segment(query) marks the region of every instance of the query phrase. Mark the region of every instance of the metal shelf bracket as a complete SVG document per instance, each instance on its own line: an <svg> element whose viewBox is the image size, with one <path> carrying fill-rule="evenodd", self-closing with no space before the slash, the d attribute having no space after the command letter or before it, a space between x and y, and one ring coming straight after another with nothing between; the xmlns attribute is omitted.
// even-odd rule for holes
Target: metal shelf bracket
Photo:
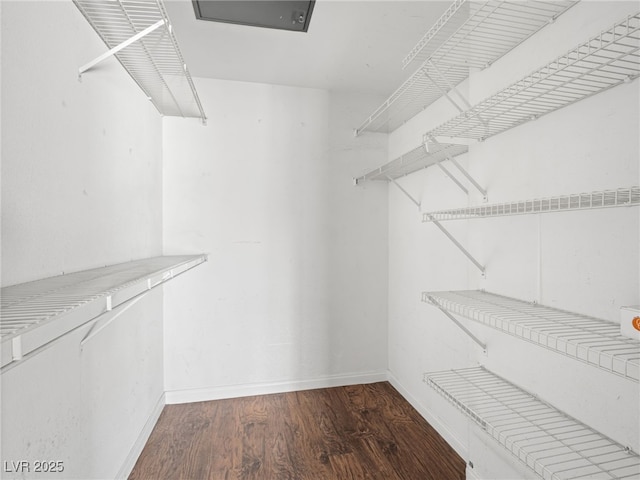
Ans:
<svg viewBox="0 0 640 480"><path fill-rule="evenodd" d="M449 170L442 165L441 160L435 163L463 192L468 195L468 190ZM424 149L427 154L431 153L428 142L425 137L422 145ZM441 144L438 144L439 150L445 152L446 158L451 160L451 156L443 149Z"/></svg>
<svg viewBox="0 0 640 480"><path fill-rule="evenodd" d="M162 19L116 46L79 68L79 79L81 79L82 74L92 68L99 63L108 58L135 42L143 38L160 27L165 25L166 21Z"/></svg>
<svg viewBox="0 0 640 480"><path fill-rule="evenodd" d="M425 216L428 216L429 220L437 226L454 244L481 272L483 277L485 276L485 267L476 260L449 231L444 228L439 221L437 221L430 213L425 213Z"/></svg>
<svg viewBox="0 0 640 480"><path fill-rule="evenodd" d="M438 303L436 299L429 295L425 293L423 296L423 301L426 299L431 304L435 306L460 328L465 333L476 343L482 348L484 353L487 353L487 348L486 344L479 339L469 330L457 319L443 307Z"/></svg>
<svg viewBox="0 0 640 480"><path fill-rule="evenodd" d="M448 88L448 91L439 86L432 78L425 74L438 90L440 90L442 93L457 110L462 113L466 109L472 108L471 104L467 100L461 93L456 86L452 85L450 81L446 77L440 70L433 61L429 60L425 63L431 67L437 74L440 79L445 83ZM455 93L459 97L463 104L461 107L449 94L450 92Z"/></svg>
<svg viewBox="0 0 640 480"><path fill-rule="evenodd" d="M482 195L485 202L488 200L487 192L462 166L454 157L445 152L447 158L462 174ZM428 141L440 147L442 146L433 136L429 136L425 135L425 145L428 145ZM462 187L466 194L469 191ZM448 173L449 177L453 179L454 177ZM461 185L457 180L455 180L456 184Z"/></svg>
<svg viewBox="0 0 640 480"><path fill-rule="evenodd" d="M421 203L417 200L404 188L399 184L396 180L389 176L385 177L391 182L406 196L420 209L421 205Z"/></svg>

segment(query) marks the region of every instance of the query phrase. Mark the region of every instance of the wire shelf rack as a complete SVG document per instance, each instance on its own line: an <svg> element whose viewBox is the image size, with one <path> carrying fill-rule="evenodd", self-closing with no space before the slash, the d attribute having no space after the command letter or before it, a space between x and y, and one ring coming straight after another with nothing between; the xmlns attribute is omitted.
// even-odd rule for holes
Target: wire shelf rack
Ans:
<svg viewBox="0 0 640 480"><path fill-rule="evenodd" d="M424 381L480 426L501 445L544 480L559 480L596 478L600 480L617 479L636 479L640 477L640 456L611 439L482 367L424 374Z"/></svg>
<svg viewBox="0 0 640 480"><path fill-rule="evenodd" d="M427 133L427 137L443 136L482 140L497 134L623 83L632 81L640 75L640 11L621 21L522 79Z"/></svg>
<svg viewBox="0 0 640 480"><path fill-rule="evenodd" d="M563 211L628 206L640 204L640 186L631 187L585 193L555 196L543 198L478 206L474 206L423 213L423 222L466 219L486 218L488 217L544 213Z"/></svg>
<svg viewBox="0 0 640 480"><path fill-rule="evenodd" d="M637 382L640 378L640 342L621 335L619 324L588 316L523 301L482 291L444 291L440 292L422 292L422 301L496 329L503 332L612 373Z"/></svg>
<svg viewBox="0 0 640 480"><path fill-rule="evenodd" d="M6 365L108 311L200 264L207 260L206 255L156 257L72 273L2 288L0 304L0 339L2 346L2 367Z"/></svg>
<svg viewBox="0 0 640 480"><path fill-rule="evenodd" d="M490 1L478 2L467 0L455 0L452 4L403 60L403 69L414 62L422 62L415 72L356 130L356 135L366 131L388 132L394 130L468 77L470 67L484 68L505 54L575 4L575 1Z"/></svg>
<svg viewBox="0 0 640 480"><path fill-rule="evenodd" d="M486 139L497 134L623 83L631 82L640 75L640 12L630 16L528 76L425 134L424 139L426 144L434 143L435 137L446 137L448 145ZM384 170L388 167L384 164L370 174ZM360 178L369 177L368 173ZM416 152L417 148L408 153Z"/></svg>
<svg viewBox="0 0 640 480"><path fill-rule="evenodd" d="M194 117L206 122L206 116L189 72L179 47L164 6L161 0L72 0L109 49L114 49L128 42L139 34L144 36L131 43L114 54L132 78L139 86L161 114L169 116ZM154 29L148 33L143 33L148 29ZM160 28L153 28L161 22Z"/></svg>
<svg viewBox="0 0 640 480"><path fill-rule="evenodd" d="M454 157L468 152L468 146L457 144L440 144L437 146L430 146L428 150L424 144L399 157L378 168L367 173L355 179L355 183L359 184L369 180L383 180L396 179L422 169L443 161L450 157Z"/></svg>

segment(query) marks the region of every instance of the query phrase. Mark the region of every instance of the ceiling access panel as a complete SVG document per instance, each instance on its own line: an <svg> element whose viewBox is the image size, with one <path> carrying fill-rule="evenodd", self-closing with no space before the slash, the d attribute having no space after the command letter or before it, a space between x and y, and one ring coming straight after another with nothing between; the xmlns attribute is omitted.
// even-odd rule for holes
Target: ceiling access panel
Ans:
<svg viewBox="0 0 640 480"><path fill-rule="evenodd" d="M301 32L307 32L310 23L315 1L286 0L287 1L257 0L252 1L192 0L196 18L200 20L236 24L248 26L268 28Z"/></svg>

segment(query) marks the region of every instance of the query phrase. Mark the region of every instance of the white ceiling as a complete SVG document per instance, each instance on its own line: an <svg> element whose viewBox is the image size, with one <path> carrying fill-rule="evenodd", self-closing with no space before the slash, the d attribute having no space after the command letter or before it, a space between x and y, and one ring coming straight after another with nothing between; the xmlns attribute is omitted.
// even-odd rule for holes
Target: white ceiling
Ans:
<svg viewBox="0 0 640 480"><path fill-rule="evenodd" d="M286 31L196 20L191 0L167 0L165 4L181 49L192 76L316 88L338 91L355 91L389 96L413 71L402 71L402 59L450 5L450 1L429 0L413 1L378 0L374 1L336 0L317 0L307 33Z"/></svg>

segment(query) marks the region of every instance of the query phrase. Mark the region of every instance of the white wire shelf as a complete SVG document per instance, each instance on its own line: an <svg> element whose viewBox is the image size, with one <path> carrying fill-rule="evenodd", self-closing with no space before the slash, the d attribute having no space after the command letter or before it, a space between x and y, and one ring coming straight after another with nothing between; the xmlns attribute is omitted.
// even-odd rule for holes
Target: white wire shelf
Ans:
<svg viewBox="0 0 640 480"><path fill-rule="evenodd" d="M601 208L640 205L640 187L634 185L633 187L576 194L564 195L528 200L459 208L426 213L423 214L423 222L483 218L501 216L518 215Z"/></svg>
<svg viewBox="0 0 640 480"><path fill-rule="evenodd" d="M403 61L404 68L413 62L422 62L415 72L356 130L356 135L366 131L388 132L394 130L468 77L470 67L484 68L505 54L575 4L577 1L487 1L455 0L450 7L420 40Z"/></svg>
<svg viewBox="0 0 640 480"><path fill-rule="evenodd" d="M640 479L640 456L611 439L482 367L424 374L424 381L480 426L501 445L544 480L594 479L605 480Z"/></svg>
<svg viewBox="0 0 640 480"><path fill-rule="evenodd" d="M169 116L194 117L206 122L206 117L191 77L180 50L162 0L72 0L110 50L129 42L137 35L143 34L146 29L154 29L114 54L132 78L139 86L161 114Z"/></svg>
<svg viewBox="0 0 640 480"><path fill-rule="evenodd" d="M640 12L632 15L538 70L524 79L514 84L425 134L425 144L438 144L436 137L445 137L449 139L448 148L454 151L455 145L450 139L460 139L460 148L468 149L463 142L482 140L598 93L626 82L634 81L640 74ZM358 180L377 178L376 173L391 169L406 156L414 157L421 147L417 147L405 155L362 176ZM424 168L439 162L432 162L415 169ZM412 172L407 170L405 175Z"/></svg>
<svg viewBox="0 0 640 480"><path fill-rule="evenodd" d="M588 316L523 301L482 291L444 291L440 292L422 292L422 301L434 305L447 311L478 322L503 332L612 373L637 382L640 378L640 342L621 335L619 324Z"/></svg>
<svg viewBox="0 0 640 480"><path fill-rule="evenodd" d="M640 11L617 23L610 28L554 60L533 73L427 133L427 138L440 136L482 140L623 83L632 81L640 75Z"/></svg>
<svg viewBox="0 0 640 480"><path fill-rule="evenodd" d="M207 255L157 257L72 273L2 288L0 304L0 331L2 367L34 351L68 332L206 261Z"/></svg>
<svg viewBox="0 0 640 480"><path fill-rule="evenodd" d="M429 147L429 151L422 145L380 167L373 170L355 179L355 183L358 184L368 180L385 180L396 179L445 160L449 157L454 157L462 154L468 152L468 146L456 144L440 144L437 146L433 145Z"/></svg>

